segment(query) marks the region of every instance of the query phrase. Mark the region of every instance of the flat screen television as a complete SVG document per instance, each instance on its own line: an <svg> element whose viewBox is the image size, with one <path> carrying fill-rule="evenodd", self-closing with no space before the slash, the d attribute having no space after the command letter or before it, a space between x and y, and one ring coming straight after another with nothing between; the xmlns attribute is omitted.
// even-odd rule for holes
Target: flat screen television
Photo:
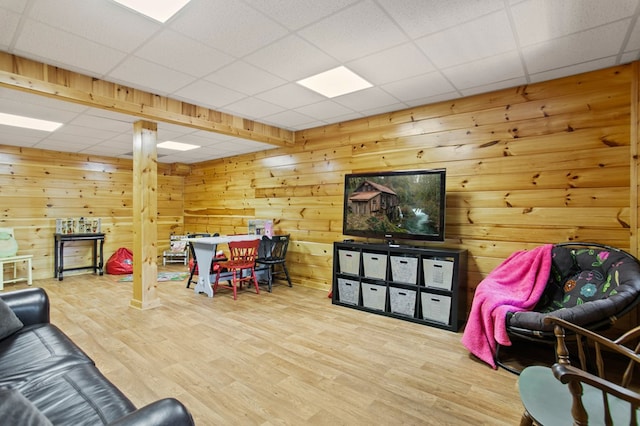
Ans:
<svg viewBox="0 0 640 426"><path fill-rule="evenodd" d="M446 169L428 169L423 170L372 172L345 175L343 222L343 235L385 239L391 242L397 239L444 241L445 235L445 191Z"/></svg>

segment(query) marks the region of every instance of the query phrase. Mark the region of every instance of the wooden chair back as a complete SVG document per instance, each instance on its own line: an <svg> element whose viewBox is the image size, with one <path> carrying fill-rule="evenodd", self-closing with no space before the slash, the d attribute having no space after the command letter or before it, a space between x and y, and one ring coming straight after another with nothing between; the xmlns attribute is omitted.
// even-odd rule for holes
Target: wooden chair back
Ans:
<svg viewBox="0 0 640 426"><path fill-rule="evenodd" d="M228 262L225 262L225 266L230 269L233 268L254 268L258 253L258 249L260 242L259 238L255 240L245 240L228 242L230 253Z"/></svg>
<svg viewBox="0 0 640 426"><path fill-rule="evenodd" d="M609 339L596 333L555 317L549 317L546 321L553 324L556 338L556 347L557 363L552 366L553 375L563 383L567 384L572 397L571 412L575 425L588 425L590 420L583 399L584 384L599 389L602 393L603 417L591 421L608 425L614 424L614 418L617 411L621 410L620 402L625 400L629 408L628 415L629 425L637 425L638 410L640 406L640 396L638 383L633 381L633 372L640 362L640 325L614 340ZM576 354L570 353L566 334L568 330L575 339Z"/></svg>

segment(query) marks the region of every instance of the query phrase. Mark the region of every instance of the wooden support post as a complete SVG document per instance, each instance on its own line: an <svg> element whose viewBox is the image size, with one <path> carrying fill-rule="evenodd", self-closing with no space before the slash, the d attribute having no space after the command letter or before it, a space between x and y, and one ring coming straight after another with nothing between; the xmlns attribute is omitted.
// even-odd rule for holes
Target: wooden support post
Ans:
<svg viewBox="0 0 640 426"><path fill-rule="evenodd" d="M632 65L631 91L630 114L630 164L631 168L630 173L630 226L631 230L630 243L631 254L638 257L640 251L638 234L639 230L639 217L640 213L639 204L639 189L640 183L638 170L640 167L639 148L640 142L640 61L635 61ZM635 308L635 324L640 324L640 308Z"/></svg>
<svg viewBox="0 0 640 426"><path fill-rule="evenodd" d="M134 125L133 148L133 228L134 244L133 255L134 259L133 268L133 298L130 303L131 307L142 309L154 308L160 305L157 293L157 150L156 146L157 124L152 122L144 121L136 121Z"/></svg>
<svg viewBox="0 0 640 426"><path fill-rule="evenodd" d="M630 183L630 227L631 231L630 240L630 253L637 257L639 252L638 227L639 204L638 195L640 182L638 179L638 171L640 160L638 157L640 140L639 130L640 122L640 116L639 112L640 106L640 86L639 82L640 76L640 61L635 61L632 65L631 94L630 111L631 115L630 120Z"/></svg>

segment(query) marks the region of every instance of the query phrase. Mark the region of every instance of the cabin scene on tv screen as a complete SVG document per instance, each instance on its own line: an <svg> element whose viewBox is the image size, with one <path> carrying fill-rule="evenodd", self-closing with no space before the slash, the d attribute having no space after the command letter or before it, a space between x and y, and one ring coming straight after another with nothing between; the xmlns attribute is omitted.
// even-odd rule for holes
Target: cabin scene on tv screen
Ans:
<svg viewBox="0 0 640 426"><path fill-rule="evenodd" d="M403 233L408 238L412 236L441 236L440 219L442 205L441 194L441 175L436 173L430 174L411 173L413 174L352 176L348 176L345 182L345 233L354 233L362 235L381 236L389 234L401 239Z"/></svg>

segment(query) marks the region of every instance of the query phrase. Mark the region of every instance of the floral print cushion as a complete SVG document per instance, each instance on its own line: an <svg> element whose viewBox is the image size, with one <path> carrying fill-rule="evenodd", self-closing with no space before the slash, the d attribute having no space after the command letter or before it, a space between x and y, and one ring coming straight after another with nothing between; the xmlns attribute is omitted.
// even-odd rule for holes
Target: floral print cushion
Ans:
<svg viewBox="0 0 640 426"><path fill-rule="evenodd" d="M552 264L549 279L544 293L533 311L512 313L508 317L508 326L533 330L549 331L553 327L544 325L543 320L549 313L579 325L584 325L596 322L618 314L628 306L634 303L640 293L640 265L634 258L623 252L604 248L589 248L558 245L552 249Z"/></svg>
<svg viewBox="0 0 640 426"><path fill-rule="evenodd" d="M555 247L552 251L552 268L547 288L535 310L539 312L549 312L559 309L575 306L590 301L605 298L617 292L617 288L620 284L620 270L625 268L625 262L633 262L627 256L619 252L597 249L570 249L563 247Z"/></svg>

